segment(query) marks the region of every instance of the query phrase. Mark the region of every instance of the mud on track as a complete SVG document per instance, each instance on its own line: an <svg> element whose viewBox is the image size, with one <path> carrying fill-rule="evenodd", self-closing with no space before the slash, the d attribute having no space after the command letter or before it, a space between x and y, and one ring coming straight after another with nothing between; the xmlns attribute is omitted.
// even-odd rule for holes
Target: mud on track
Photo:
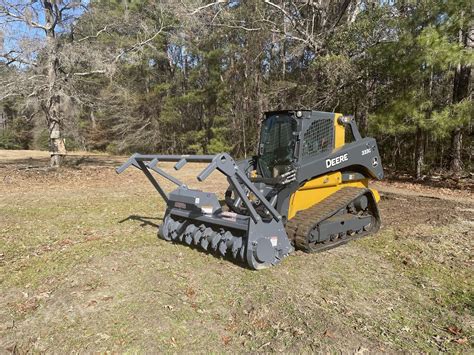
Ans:
<svg viewBox="0 0 474 355"><path fill-rule="evenodd" d="M437 189L383 182L381 208L384 225L378 234L325 253L309 255L297 252L275 268L256 272L241 268L230 262L186 247L156 239L156 227L160 224L164 206L144 177L136 170L117 176L112 169L125 159L120 157L78 155L69 159L66 168L59 171L44 169L48 157L42 152L1 152L0 156L0 351L174 351L338 351L446 351L469 352L472 347L473 325L473 229L474 204L470 192ZM184 171L183 180L197 187L195 177L203 166L196 165ZM210 191L227 186L218 173L202 187Z"/></svg>

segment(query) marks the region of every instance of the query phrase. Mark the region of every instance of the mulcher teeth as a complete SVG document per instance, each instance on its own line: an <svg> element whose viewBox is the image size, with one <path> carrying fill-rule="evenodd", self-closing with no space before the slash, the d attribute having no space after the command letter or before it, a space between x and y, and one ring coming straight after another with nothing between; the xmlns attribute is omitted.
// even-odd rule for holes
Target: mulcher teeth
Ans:
<svg viewBox="0 0 474 355"><path fill-rule="evenodd" d="M194 231L193 238L193 245L197 246L198 245L199 245L201 238L206 227L205 226L201 224L195 232Z"/></svg>
<svg viewBox="0 0 474 355"><path fill-rule="evenodd" d="M235 234L222 228L215 230L211 227L207 227L202 224L198 226L192 223L187 224L186 221L175 220L169 217L165 219L165 220L159 235L164 239L168 240L165 235L164 231L168 231L171 240L181 242L190 245L199 246L202 250L216 252L222 256L231 255L236 258L244 259L245 251L244 245L242 242L242 237L233 235Z"/></svg>
<svg viewBox="0 0 474 355"><path fill-rule="evenodd" d="M223 232L221 231L217 232L215 232L211 235L210 240L210 245L212 250L215 251L217 250L218 244L220 242Z"/></svg>
<svg viewBox="0 0 474 355"><path fill-rule="evenodd" d="M234 241L233 242L233 237L232 233L228 232L225 232L219 244L218 250L220 254L220 255L225 256L228 249L231 249Z"/></svg>
<svg viewBox="0 0 474 355"><path fill-rule="evenodd" d="M193 240L193 236L197 229L197 227L193 224L189 224L186 228L186 229L184 233L184 241L187 245L191 245L191 244Z"/></svg>

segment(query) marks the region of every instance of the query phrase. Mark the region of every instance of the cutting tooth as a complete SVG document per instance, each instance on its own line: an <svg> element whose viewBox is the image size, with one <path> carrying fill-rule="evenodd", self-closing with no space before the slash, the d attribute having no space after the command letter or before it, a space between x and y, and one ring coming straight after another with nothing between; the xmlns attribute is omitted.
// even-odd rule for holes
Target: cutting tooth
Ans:
<svg viewBox="0 0 474 355"><path fill-rule="evenodd" d="M213 233L209 239L210 245L212 249L212 250L216 251L219 243L220 242L222 237L223 237L224 232L222 229L221 231Z"/></svg>
<svg viewBox="0 0 474 355"><path fill-rule="evenodd" d="M172 240L176 240L178 236L178 232L179 222L171 219L170 221L169 228L169 233Z"/></svg>
<svg viewBox="0 0 474 355"><path fill-rule="evenodd" d="M202 238L200 242L200 246L205 250L207 250L209 242L208 242L206 238Z"/></svg>
<svg viewBox="0 0 474 355"><path fill-rule="evenodd" d="M184 240L186 244L191 245L191 244L193 240L193 235L197 227L193 224L189 224L186 228L185 232L184 233Z"/></svg>
<svg viewBox="0 0 474 355"><path fill-rule="evenodd" d="M181 223L177 222L178 228L177 226L177 230L176 228L178 236L177 239L180 241L178 242L183 242L184 236L183 229L184 223Z"/></svg>
<svg viewBox="0 0 474 355"><path fill-rule="evenodd" d="M227 246L225 242L223 240L219 245L218 250L220 254L220 255L225 256L227 250Z"/></svg>
<svg viewBox="0 0 474 355"><path fill-rule="evenodd" d="M239 251L239 255L241 260L244 261L245 261L245 246L242 246Z"/></svg>
<svg viewBox="0 0 474 355"><path fill-rule="evenodd" d="M209 243L208 238L215 232L209 227L207 227L204 231L201 239L200 242L201 247L205 250L207 250Z"/></svg>
<svg viewBox="0 0 474 355"><path fill-rule="evenodd" d="M205 231L205 227L202 223L195 232L193 238L194 245L198 245L203 234L204 229Z"/></svg>
<svg viewBox="0 0 474 355"><path fill-rule="evenodd" d="M161 229L161 236L159 232L159 235L165 240L170 241L171 239L169 233L169 223L170 219L166 219L163 223L164 223Z"/></svg>
<svg viewBox="0 0 474 355"><path fill-rule="evenodd" d="M222 256L225 256L227 249L232 246L232 242L234 238L231 232L227 231L222 238L218 248L219 252Z"/></svg>
<svg viewBox="0 0 474 355"><path fill-rule="evenodd" d="M236 259L242 246L242 238L240 237L234 237L232 241L232 245L231 249L233 257Z"/></svg>

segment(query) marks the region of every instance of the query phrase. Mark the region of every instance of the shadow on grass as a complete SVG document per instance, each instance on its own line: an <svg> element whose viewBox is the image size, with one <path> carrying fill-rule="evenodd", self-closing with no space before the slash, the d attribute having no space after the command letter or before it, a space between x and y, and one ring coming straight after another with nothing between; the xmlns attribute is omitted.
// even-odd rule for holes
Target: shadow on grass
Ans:
<svg viewBox="0 0 474 355"><path fill-rule="evenodd" d="M124 219L119 221L118 223L122 223L130 220L133 221L137 221L141 222L141 227L150 226L157 228L161 227L160 226L160 225L153 222L153 220L157 220L161 221L164 219L160 217L148 217L136 215L131 215Z"/></svg>
<svg viewBox="0 0 474 355"><path fill-rule="evenodd" d="M173 243L175 243L184 247L190 248L200 253L206 254L210 254L216 257L216 258L225 260L230 262L242 268L249 269L249 268L245 260L240 260L240 257L234 258L228 252L226 256L220 255L217 251L205 250L200 247L196 245L189 245L183 242L174 241ZM137 221L141 222L141 227L151 226L159 229L160 225L153 222L153 220L158 220L163 221L163 218L159 217L148 217L136 215L131 215L117 223L123 223L129 221Z"/></svg>

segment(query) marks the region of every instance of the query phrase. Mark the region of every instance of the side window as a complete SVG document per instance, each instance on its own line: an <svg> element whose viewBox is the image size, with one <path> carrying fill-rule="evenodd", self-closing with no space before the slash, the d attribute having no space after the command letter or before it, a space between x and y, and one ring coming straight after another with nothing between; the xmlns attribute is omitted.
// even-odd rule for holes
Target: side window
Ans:
<svg viewBox="0 0 474 355"><path fill-rule="evenodd" d="M315 156L322 153L332 150L334 145L333 141L334 137L333 130L333 119L317 119L311 123L310 127L308 128L304 134L303 141L303 157Z"/></svg>

